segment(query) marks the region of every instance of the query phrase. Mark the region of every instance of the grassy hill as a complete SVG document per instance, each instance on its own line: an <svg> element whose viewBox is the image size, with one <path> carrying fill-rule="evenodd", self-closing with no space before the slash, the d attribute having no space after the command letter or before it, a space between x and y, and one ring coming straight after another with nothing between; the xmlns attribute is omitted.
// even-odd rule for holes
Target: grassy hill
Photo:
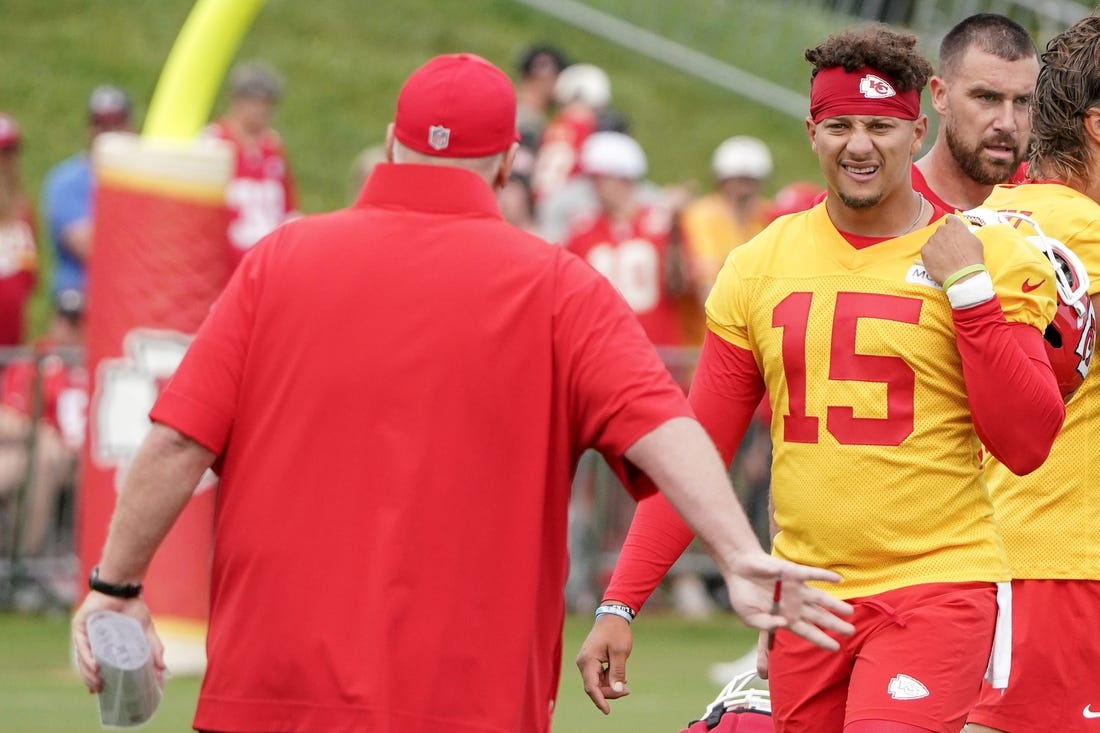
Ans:
<svg viewBox="0 0 1100 733"><path fill-rule="evenodd" d="M512 73L520 50L535 42L554 42L574 58L603 66L612 77L614 105L626 114L650 158L652 177L661 184L693 178L707 185L709 156L717 143L733 134L756 134L771 143L778 164L773 189L790 179L816 176L800 124L718 88L508 0L268 0L243 42L237 58L268 60L286 76L286 94L275 121L287 144L307 213L327 210L347 203L349 164L361 148L381 141L400 85L409 72L433 54L466 50L485 56ZM0 40L5 68L0 77L0 109L15 115L24 130L23 172L26 185L37 200L48 167L86 145L85 102L94 85L115 82L133 94L138 121L143 119L165 58L192 5L191 0L0 0ZM800 55L801 44L794 44L788 53ZM222 96L212 112L216 114L225 102Z"/></svg>

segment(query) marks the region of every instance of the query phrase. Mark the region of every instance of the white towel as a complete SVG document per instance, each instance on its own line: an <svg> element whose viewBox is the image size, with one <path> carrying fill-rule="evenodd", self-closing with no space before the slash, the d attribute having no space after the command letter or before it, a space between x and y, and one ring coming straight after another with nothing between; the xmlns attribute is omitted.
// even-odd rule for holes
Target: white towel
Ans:
<svg viewBox="0 0 1100 733"><path fill-rule="evenodd" d="M998 582L997 587L997 605L998 609L992 646L986 672L985 678L994 689L1005 690L1008 686L1011 665L1012 639L1012 593L1011 582Z"/></svg>

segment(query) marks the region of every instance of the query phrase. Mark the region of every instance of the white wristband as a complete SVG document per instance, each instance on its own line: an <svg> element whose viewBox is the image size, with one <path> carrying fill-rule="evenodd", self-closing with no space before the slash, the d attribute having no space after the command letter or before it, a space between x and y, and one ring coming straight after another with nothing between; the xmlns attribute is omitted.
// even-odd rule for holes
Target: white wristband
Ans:
<svg viewBox="0 0 1100 733"><path fill-rule="evenodd" d="M988 301L996 297L991 277L988 272L980 272L964 281L953 284L947 289L946 294L953 309L965 309Z"/></svg>
<svg viewBox="0 0 1100 733"><path fill-rule="evenodd" d="M609 614L618 616L626 620L630 624L634 619L635 613L627 606L619 604L605 604L599 606L595 612L595 618L599 618L602 615Z"/></svg>

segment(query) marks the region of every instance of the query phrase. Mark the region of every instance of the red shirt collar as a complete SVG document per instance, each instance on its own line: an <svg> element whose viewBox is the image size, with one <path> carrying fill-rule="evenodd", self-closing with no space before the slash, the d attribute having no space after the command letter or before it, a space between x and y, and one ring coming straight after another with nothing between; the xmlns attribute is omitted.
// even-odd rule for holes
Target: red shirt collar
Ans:
<svg viewBox="0 0 1100 733"><path fill-rule="evenodd" d="M446 166L381 163L374 168L356 203L357 207L368 206L406 209L425 213L481 215L502 218L494 191L475 173L461 168Z"/></svg>

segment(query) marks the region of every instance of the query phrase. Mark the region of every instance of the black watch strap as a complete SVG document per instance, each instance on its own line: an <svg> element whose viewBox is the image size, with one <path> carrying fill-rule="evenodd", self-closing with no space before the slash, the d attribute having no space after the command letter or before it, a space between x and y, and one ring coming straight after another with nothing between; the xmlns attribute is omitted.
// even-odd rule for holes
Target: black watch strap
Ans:
<svg viewBox="0 0 1100 733"><path fill-rule="evenodd" d="M88 585L91 590L111 596L120 598L129 599L136 598L141 594L143 587L141 583L132 583L120 584L110 583L102 580L98 577L99 571L99 567L95 566L91 571L88 581Z"/></svg>

